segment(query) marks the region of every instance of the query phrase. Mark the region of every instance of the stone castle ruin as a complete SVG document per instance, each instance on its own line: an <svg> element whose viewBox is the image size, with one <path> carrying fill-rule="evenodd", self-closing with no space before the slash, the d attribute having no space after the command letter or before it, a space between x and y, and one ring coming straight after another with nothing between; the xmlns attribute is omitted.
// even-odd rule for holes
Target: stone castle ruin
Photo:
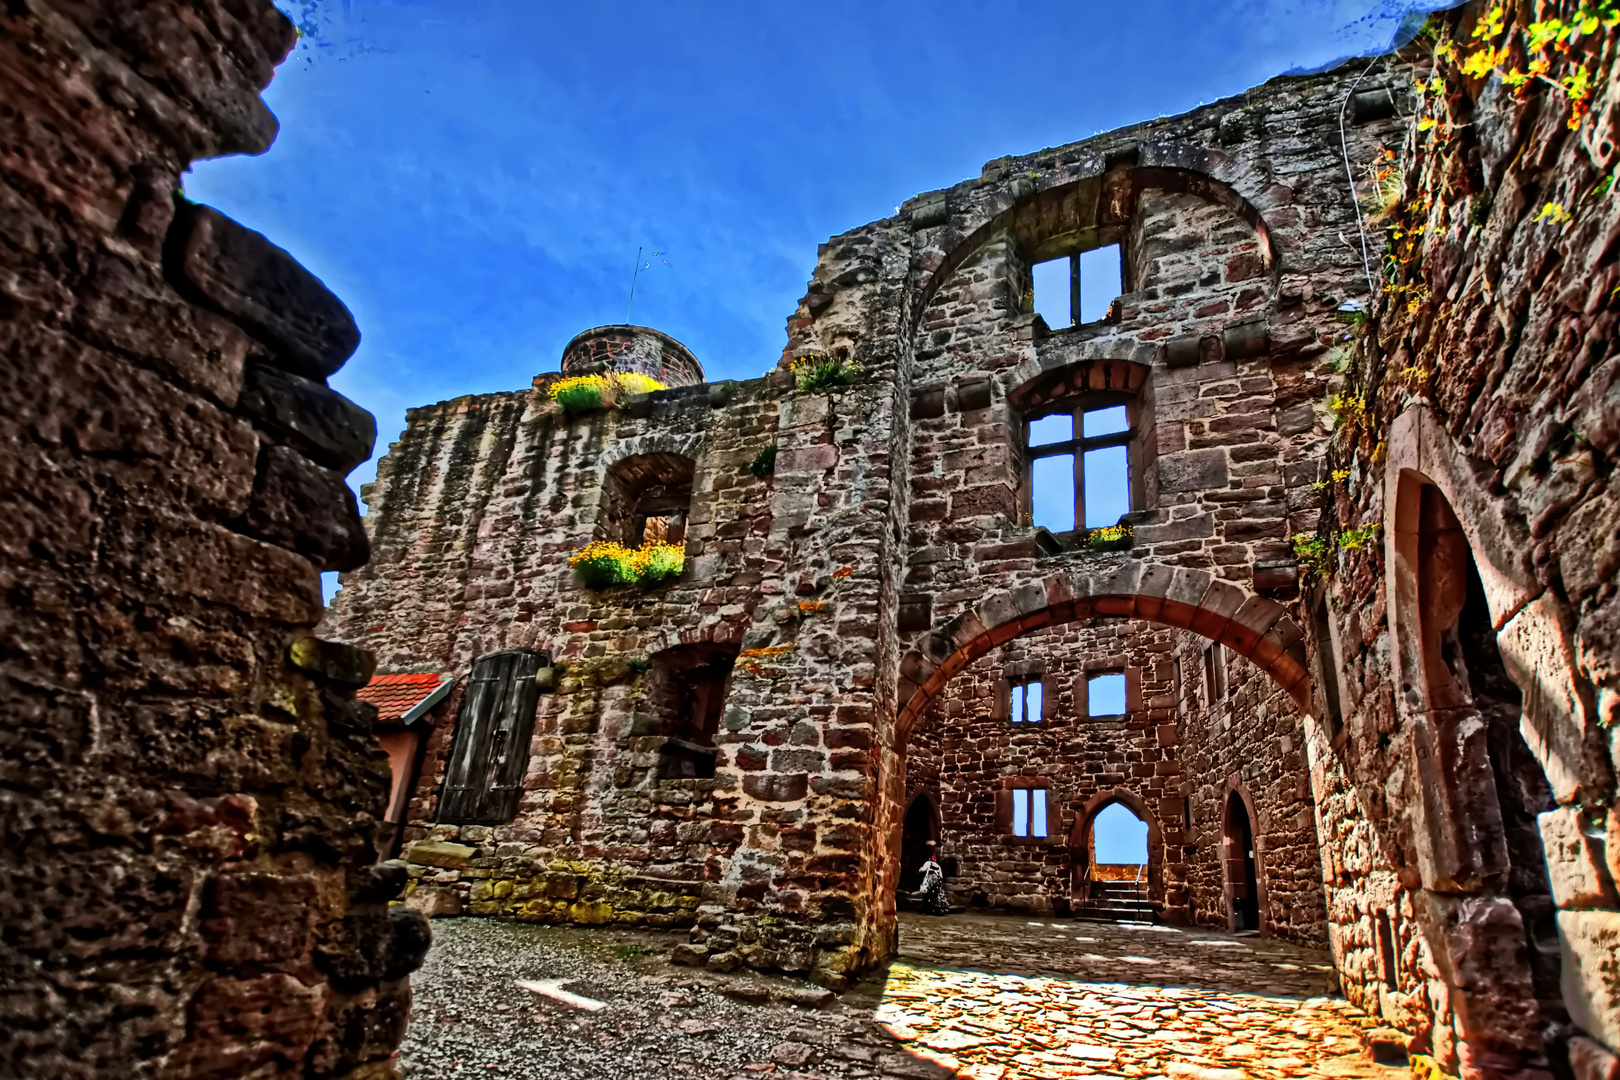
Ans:
<svg viewBox="0 0 1620 1080"><path fill-rule="evenodd" d="M897 918L931 849L960 908L1209 926L1329 945L1346 996L1384 1025L1386 1045L1431 1072L1471 1078L1620 1076L1620 732L1620 503L1608 486L1619 452L1620 88L1612 27L1573 40L1596 79L1576 119L1559 91L1458 74L1423 47L1321 74L1286 77L1186 114L1011 158L824 244L776 368L756 380L710 382L690 349L646 326L588 329L529 388L413 408L357 510L342 478L372 451L372 418L324 385L359 341L343 304L269 240L172 193L191 159L265 149L276 128L257 95L294 40L289 23L259 0L208 6L21 0L0 13L5 137L0 143L0 326L16 391L5 419L6 726L0 1075L391 1076L432 914L686 929L682 962L803 974L835 990L897 951ZM610 544L676 553L659 575L587 580L582 553ZM1483 10L1472 4L1439 20L1449 40L1470 42ZM1124 855L1102 837L1121 818L1140 836ZM315 575L346 571L322 619Z"/></svg>

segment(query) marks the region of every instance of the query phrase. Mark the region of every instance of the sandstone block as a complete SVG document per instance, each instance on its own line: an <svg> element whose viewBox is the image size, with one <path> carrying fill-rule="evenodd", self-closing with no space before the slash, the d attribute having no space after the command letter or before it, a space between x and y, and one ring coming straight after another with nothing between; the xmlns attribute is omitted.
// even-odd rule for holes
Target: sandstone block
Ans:
<svg viewBox="0 0 1620 1080"><path fill-rule="evenodd" d="M1557 918L1562 955L1562 984L1564 1001L1575 1024L1607 1046L1620 1046L1620 911L1559 911Z"/></svg>
<svg viewBox="0 0 1620 1080"><path fill-rule="evenodd" d="M351 570L366 563L371 550L353 493L339 474L318 466L286 447L270 446L264 452L251 503L244 520L249 534L305 556L318 570Z"/></svg>
<svg viewBox="0 0 1620 1080"><path fill-rule="evenodd" d="M249 365L237 406L238 411L290 441L309 458L344 475L371 456L376 437L376 423L373 415L321 383L261 364Z"/></svg>
<svg viewBox="0 0 1620 1080"><path fill-rule="evenodd" d="M438 886L420 886L405 899L405 906L429 918L458 916L462 914L462 903L459 896L454 889Z"/></svg>
<svg viewBox="0 0 1620 1080"><path fill-rule="evenodd" d="M1620 908L1620 899L1605 863L1605 840L1601 831L1585 821L1580 811L1573 807L1561 807L1538 815L1538 824L1554 899L1560 908Z"/></svg>
<svg viewBox="0 0 1620 1080"><path fill-rule="evenodd" d="M411 845L406 855L407 860L412 864L431 866L447 869L467 869L476 852L476 848L447 841L426 840Z"/></svg>
<svg viewBox="0 0 1620 1080"><path fill-rule="evenodd" d="M178 231L179 274L206 299L275 346L277 362L293 373L321 380L336 372L358 347L361 336L348 309L319 280L286 252L258 233L205 206L189 206L171 228Z"/></svg>
<svg viewBox="0 0 1620 1080"><path fill-rule="evenodd" d="M335 687L346 689L357 689L364 686L371 679L376 667L375 657L369 651L338 642L326 641L311 637L294 640L288 647L288 660L297 668Z"/></svg>

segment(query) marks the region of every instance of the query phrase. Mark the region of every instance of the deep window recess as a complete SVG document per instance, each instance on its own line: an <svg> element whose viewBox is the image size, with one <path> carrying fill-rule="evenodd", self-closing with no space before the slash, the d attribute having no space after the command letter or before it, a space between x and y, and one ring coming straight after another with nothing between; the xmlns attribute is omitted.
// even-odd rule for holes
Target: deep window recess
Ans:
<svg viewBox="0 0 1620 1080"><path fill-rule="evenodd" d="M637 705L630 733L636 737L663 736L655 778L661 780L714 778L716 755L715 740L725 703L725 688L738 652L736 645L695 644L677 646L652 654L643 694Z"/></svg>
<svg viewBox="0 0 1620 1080"><path fill-rule="evenodd" d="M1012 832L1015 837L1026 838L1045 838L1048 834L1047 790L1043 788L1014 788L1012 792Z"/></svg>
<svg viewBox="0 0 1620 1080"><path fill-rule="evenodd" d="M1040 721L1043 715L1044 689L1042 681L1037 678L1032 680L1012 685L1010 718L1013 723L1034 723Z"/></svg>
<svg viewBox="0 0 1620 1080"><path fill-rule="evenodd" d="M1120 716L1126 714L1126 676L1122 673L1107 673L1088 677L1087 684L1088 715L1094 717L1105 717Z"/></svg>
<svg viewBox="0 0 1620 1080"><path fill-rule="evenodd" d="M1122 293L1122 275L1121 252L1118 243L1033 264L1031 271L1034 309L1050 329L1056 330L1098 322L1107 317L1114 302Z"/></svg>
<svg viewBox="0 0 1620 1080"><path fill-rule="evenodd" d="M529 759L529 746L539 694L535 674L550 661L544 653L526 650L509 650L488 655L475 661L459 711L437 817L440 824L507 824L515 818Z"/></svg>
<svg viewBox="0 0 1620 1080"><path fill-rule="evenodd" d="M1330 735L1337 736L1343 728L1343 719L1331 626L1327 597L1323 595L1317 601L1313 609L1313 619L1319 665L1319 672L1329 721Z"/></svg>
<svg viewBox="0 0 1620 1080"><path fill-rule="evenodd" d="M694 463L689 459L675 454L656 453L626 457L611 467L607 484L609 537L634 548L653 542L679 544L684 542L694 476Z"/></svg>
<svg viewBox="0 0 1620 1080"><path fill-rule="evenodd" d="M1134 435L1127 404L1093 405L1034 418L1028 425L1027 454L1030 461L1032 522L1055 533L1115 525L1132 507L1129 447Z"/></svg>

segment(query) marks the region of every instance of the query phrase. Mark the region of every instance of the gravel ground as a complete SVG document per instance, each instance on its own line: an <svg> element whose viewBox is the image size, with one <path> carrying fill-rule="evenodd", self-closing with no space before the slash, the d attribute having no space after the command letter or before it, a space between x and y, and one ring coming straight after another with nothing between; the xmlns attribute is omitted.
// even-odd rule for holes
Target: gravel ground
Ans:
<svg viewBox="0 0 1620 1080"><path fill-rule="evenodd" d="M1138 1077L1149 1080L1270 1080L1285 1077L1372 1077L1395 1074L1371 1065L1360 1049L1360 1029L1372 1023L1329 994L1332 978L1324 951L1211 932L967 915L936 919L902 915L902 957L837 997L805 981L740 972L724 975L669 964L668 953L686 934L616 928L550 927L472 918L435 920L435 944L415 978L414 1020L399 1055L409 1080L495 1075L555 1080L708 1080L861 1080L865 1078L1008 1080L1025 1077ZM541 981L604 1004L593 1012L523 988L518 980Z"/></svg>
<svg viewBox="0 0 1620 1080"><path fill-rule="evenodd" d="M894 1076L925 1078L949 1076L949 1072L906 1052L872 1020L882 982L869 980L838 998L806 981L764 976L721 976L668 964L667 954L686 934L630 930L550 927L471 918L434 921L435 941L423 968L413 978L415 1002L412 1024L399 1056L410 1080L455 1076L492 1075L580 1080L645 1080L665 1074L691 1078ZM607 1003L599 1012L582 1011L519 987L516 981L561 979L567 991Z"/></svg>

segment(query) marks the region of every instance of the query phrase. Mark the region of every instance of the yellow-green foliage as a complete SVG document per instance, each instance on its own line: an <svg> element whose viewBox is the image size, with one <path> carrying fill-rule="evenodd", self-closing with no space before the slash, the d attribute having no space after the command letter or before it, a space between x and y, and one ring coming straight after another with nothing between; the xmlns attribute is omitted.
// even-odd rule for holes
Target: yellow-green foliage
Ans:
<svg viewBox="0 0 1620 1080"><path fill-rule="evenodd" d="M796 381L797 391L805 393L847 387L859 380L860 368L854 361L822 353L809 353L795 359L791 365Z"/></svg>
<svg viewBox="0 0 1620 1080"><path fill-rule="evenodd" d="M684 570L684 545L650 542L635 550L612 541L596 541L569 557L569 565L587 587L596 590L617 586L638 584L649 587L678 576Z"/></svg>
<svg viewBox="0 0 1620 1080"><path fill-rule="evenodd" d="M1117 525L1097 528L1089 530L1082 541L1083 546L1089 551L1112 551L1123 550L1130 547L1134 538L1134 533L1129 524L1121 523Z"/></svg>
<svg viewBox="0 0 1620 1080"><path fill-rule="evenodd" d="M1331 541L1323 537L1306 534L1297 534L1292 537L1292 546L1301 567L1317 577L1326 577L1331 573L1333 549Z"/></svg>
<svg viewBox="0 0 1620 1080"><path fill-rule="evenodd" d="M572 415L614 406L621 398L666 389L665 385L644 374L631 372L588 375L564 378L552 384L548 391L549 399Z"/></svg>

